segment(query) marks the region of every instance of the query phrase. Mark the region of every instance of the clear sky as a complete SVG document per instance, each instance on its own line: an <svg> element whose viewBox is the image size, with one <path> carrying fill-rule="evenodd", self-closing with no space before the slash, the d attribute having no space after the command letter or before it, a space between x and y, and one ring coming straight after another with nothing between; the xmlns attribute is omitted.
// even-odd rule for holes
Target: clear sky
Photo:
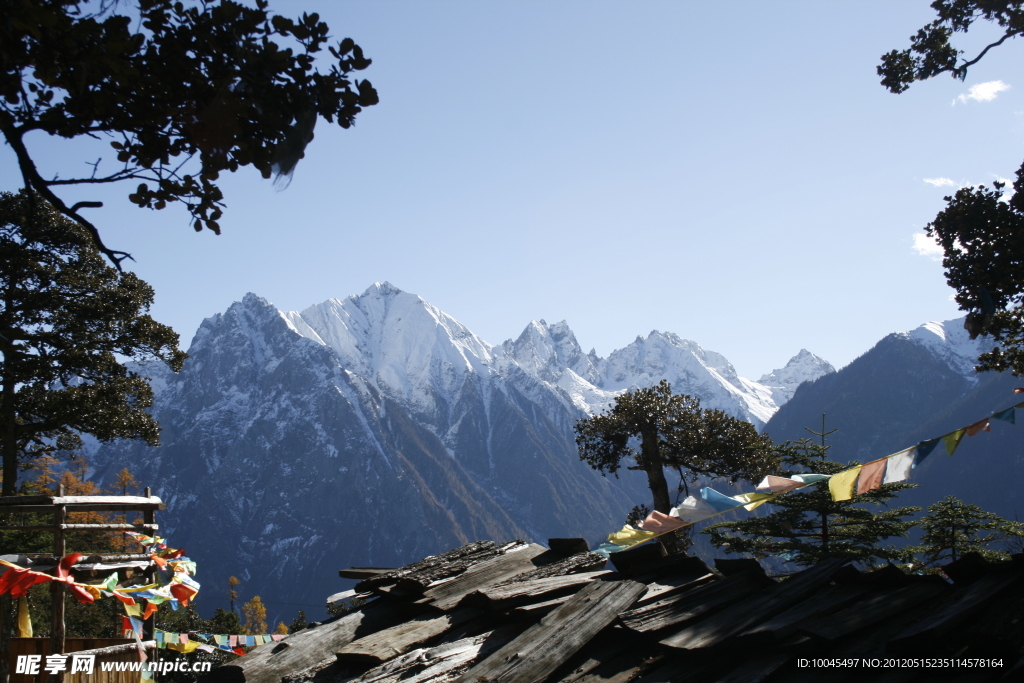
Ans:
<svg viewBox="0 0 1024 683"><path fill-rule="evenodd" d="M381 103L364 111L348 132L321 122L289 189L279 192L250 168L222 178L227 204L221 236L193 233L182 209L138 210L125 198L133 187L67 192L67 198L102 198L107 206L89 213L111 247L133 253L133 269L157 289L154 317L178 329L186 346L203 318L224 310L250 290L287 310L353 294L383 280L426 298L493 344L518 335L532 319L567 320L582 346L604 355L655 329L674 332L729 357L741 375L757 379L804 347L842 367L888 333L959 316L936 257L921 253L915 238L957 187L1011 177L1024 158L1024 45L1015 40L990 52L962 82L943 76L894 96L883 89L875 72L882 52L909 46L909 37L934 16L926 0L823 2L496 2L271 0L278 13L319 12L337 39L351 36L374 62L363 74L379 91ZM27 140L46 170L72 169L113 151L38 137ZM9 147L0 149L0 186L14 191L19 185ZM972 54L994 34L974 29L962 45Z"/></svg>

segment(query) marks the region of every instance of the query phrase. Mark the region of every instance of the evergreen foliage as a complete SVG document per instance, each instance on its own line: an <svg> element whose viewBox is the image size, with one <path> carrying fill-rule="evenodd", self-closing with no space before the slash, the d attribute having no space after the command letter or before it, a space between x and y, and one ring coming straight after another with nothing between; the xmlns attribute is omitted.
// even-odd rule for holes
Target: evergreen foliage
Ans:
<svg viewBox="0 0 1024 683"><path fill-rule="evenodd" d="M925 566L935 567L958 559L968 552L975 552L988 560L1009 560L1009 553L993 549L988 546L1024 537L1024 523L1009 521L983 510L978 506L967 504L952 495L947 497L928 507L929 514L923 517L919 524L923 532L920 546L913 550L923 558Z"/></svg>
<svg viewBox="0 0 1024 683"><path fill-rule="evenodd" d="M702 533L710 534L712 545L725 549L727 553L751 553L758 559L773 556L805 566L812 565L831 557L851 557L860 562L870 564L877 560L907 564L913 557L913 549L878 545L887 539L905 535L914 522L905 518L920 510L916 507L887 507L888 502L899 492L915 486L907 483L891 483L863 494L856 494L848 501L833 501L826 480L777 497L769 503L775 510L765 516L715 524L704 529ZM834 474L856 465L838 463L827 459L829 447L804 440L786 443L778 448L784 471L793 474L807 473ZM878 513L863 507L864 503L886 508Z"/></svg>
<svg viewBox="0 0 1024 683"><path fill-rule="evenodd" d="M153 300L153 288L131 273L119 272L106 264L85 231L24 192L18 195L0 192L0 432L0 450L3 462L3 496L16 495L18 466L59 451L73 452L81 446L80 433L87 433L104 442L117 438L143 439L154 446L158 441L159 427L145 409L152 404L152 392L146 379L122 364L123 359L164 362L178 372L187 354L178 349L178 335L146 314Z"/></svg>
<svg viewBox="0 0 1024 683"><path fill-rule="evenodd" d="M663 379L657 386L629 391L616 397L614 405L604 413L580 420L575 427L577 444L581 459L604 474L617 474L624 460L632 459L647 475L655 510L667 514L673 506L663 468L667 467L677 470L683 491L701 475L754 481L773 471L777 464L769 437L757 433L753 425L730 416L720 410L700 409L700 399L686 395L673 395L669 383Z"/></svg>
<svg viewBox="0 0 1024 683"><path fill-rule="evenodd" d="M89 0L48 0L4 3L0 34L0 131L16 156L23 183L68 218L86 227L98 248L117 265L129 255L105 247L95 226L82 216L79 208L102 205L97 201L68 205L55 193L67 185L127 182L138 186L128 199L142 208L161 209L177 201L185 205L194 228L218 231L224 205L218 174L252 165L266 178L288 179L312 138L318 117L348 129L361 109L378 103L378 95L369 81L352 78L372 63L349 37L328 46L330 29L314 12L293 20L269 12L267 0L250 3L159 0ZM112 168L97 159L89 176L44 178L28 146L36 131L68 140L85 136L109 140L118 160ZM325 47L331 56L324 71L316 70Z"/></svg>
<svg viewBox="0 0 1024 683"><path fill-rule="evenodd" d="M956 290L956 301L967 314L965 325L972 337L989 334L994 342L992 350L979 356L978 370L1010 370L1016 375L1024 374L1024 272L1020 258L1024 245L1024 167L1022 163L1013 185L1015 193L1003 202L1003 182L995 182L991 189L983 186L963 188L944 198L948 204L924 230L937 239L945 253L943 264L949 285ZM887 52L877 70L885 87L894 93L902 93L913 83L945 72L964 81L969 67L976 63L991 49L1014 37L1024 35L1024 2L1017 0L990 2L986 0L937 0L932 5L938 17L916 33L909 49ZM965 33L978 20L993 22L1002 29L1002 36L970 59L949 42L954 33Z"/></svg>

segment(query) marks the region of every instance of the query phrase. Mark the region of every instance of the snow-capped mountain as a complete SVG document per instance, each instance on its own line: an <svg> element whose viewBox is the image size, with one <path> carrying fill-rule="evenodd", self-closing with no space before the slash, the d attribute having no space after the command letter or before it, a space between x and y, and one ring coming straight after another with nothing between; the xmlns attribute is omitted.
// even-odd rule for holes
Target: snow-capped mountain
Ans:
<svg viewBox="0 0 1024 683"><path fill-rule="evenodd" d="M801 349L797 355L790 359L784 368L774 370L762 376L757 382L770 388L772 398L779 407L791 399L797 388L805 382L812 381L824 375L835 372L834 367L828 362L805 349Z"/></svg>
<svg viewBox="0 0 1024 683"><path fill-rule="evenodd" d="M871 349L838 372L828 374L802 386L775 414L766 426L766 431L777 440L809 437L806 428L820 429L823 412L827 418L826 429L839 429L830 439L834 457L841 460L857 459L865 461L900 448L906 434L956 403L978 384L980 376L973 370L979 352L985 348L981 339L969 340L961 319L942 322L930 322L908 332L889 334Z"/></svg>
<svg viewBox="0 0 1024 683"><path fill-rule="evenodd" d="M572 428L579 418L602 410L622 391L668 379L676 392L699 396L704 404L763 425L784 398L776 386L740 378L724 357L670 333L654 332L603 358L583 351L566 323L531 322L517 339L494 346L419 297L383 283L343 300L332 299L299 312L283 312L253 294L203 322L189 349L190 357L179 376L154 367L155 414L163 429L159 449L127 441L98 447L96 468L111 474L126 465L169 504L161 518L162 534L200 560L213 607L229 575L243 579L242 594L295 603L339 589L335 571L344 566L394 566L475 539L583 537L596 541L621 524L626 511L650 498L643 477L604 478L578 460ZM810 380L832 367L797 357L787 381L793 385L803 371ZM271 611L283 619L295 615L281 608Z"/></svg>

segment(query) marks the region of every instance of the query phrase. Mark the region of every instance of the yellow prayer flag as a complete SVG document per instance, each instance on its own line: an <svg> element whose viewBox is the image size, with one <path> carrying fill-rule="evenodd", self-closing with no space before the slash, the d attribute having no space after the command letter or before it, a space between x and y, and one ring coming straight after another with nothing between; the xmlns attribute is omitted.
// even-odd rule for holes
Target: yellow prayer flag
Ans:
<svg viewBox="0 0 1024 683"><path fill-rule="evenodd" d="M33 630L27 601L27 597L23 595L18 600L17 625L17 637L22 638L33 638Z"/></svg>
<svg viewBox="0 0 1024 683"><path fill-rule="evenodd" d="M855 484L861 469L860 464L852 469L841 472L832 476L829 482L829 488L834 501L844 501L852 498Z"/></svg>
<svg viewBox="0 0 1024 683"><path fill-rule="evenodd" d="M746 510L751 511L763 504L776 497L778 493L769 492L763 493L756 492L752 493L746 493L733 496L734 499L742 503L748 503L744 506Z"/></svg>
<svg viewBox="0 0 1024 683"><path fill-rule="evenodd" d="M643 531L627 525L620 530L609 535L607 540L614 544L624 546L630 546L635 545L650 539L657 535L655 532Z"/></svg>
<svg viewBox="0 0 1024 683"><path fill-rule="evenodd" d="M133 605L123 604L124 609L127 615L137 617L142 617L142 608L140 604L137 603Z"/></svg>

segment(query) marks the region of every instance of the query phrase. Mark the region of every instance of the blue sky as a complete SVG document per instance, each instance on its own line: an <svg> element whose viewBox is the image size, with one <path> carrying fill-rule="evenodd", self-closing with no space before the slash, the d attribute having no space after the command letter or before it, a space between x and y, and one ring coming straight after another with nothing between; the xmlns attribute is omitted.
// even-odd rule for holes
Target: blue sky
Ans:
<svg viewBox="0 0 1024 683"><path fill-rule="evenodd" d="M960 186L1011 177L1024 158L1024 62L1019 41L996 48L960 82L947 77L917 84L899 97L884 91L875 72L881 53L909 45L909 36L933 17L927 2L844 2L358 2L275 0L270 5L281 14L319 11L337 39L352 36L374 62L362 75L374 82L382 102L364 111L348 132L321 122L289 188L280 192L249 168L223 179L227 208L220 236L193 233L183 210L144 211L126 201L132 187L68 192L68 198L102 198L107 206L90 214L111 246L134 254L133 269L157 289L154 317L177 328L186 346L200 323L252 290L283 309L299 309L331 297L341 298L384 280L427 299L493 344L518 335L531 319L567 320L582 345L604 355L655 329L676 333L727 356L742 375L757 378L805 347L841 367L888 333L959 316L937 260L915 250L915 236L943 205L942 197ZM70 170L111 150L40 138L28 139L44 170ZM4 147L0 162L3 189L18 189L10 151ZM960 42L971 55L994 34L979 29Z"/></svg>

